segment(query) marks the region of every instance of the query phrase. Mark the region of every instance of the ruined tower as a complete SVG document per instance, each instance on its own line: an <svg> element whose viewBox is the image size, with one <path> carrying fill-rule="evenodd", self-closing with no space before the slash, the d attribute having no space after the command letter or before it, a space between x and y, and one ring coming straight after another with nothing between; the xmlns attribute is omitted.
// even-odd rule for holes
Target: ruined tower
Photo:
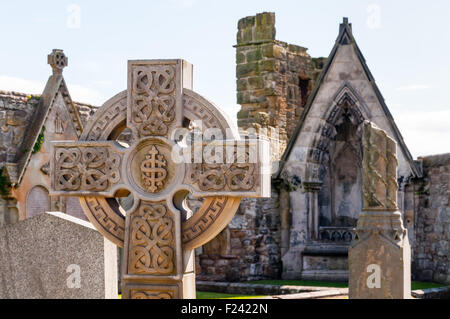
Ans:
<svg viewBox="0 0 450 319"><path fill-rule="evenodd" d="M325 58L311 58L306 48L276 40L275 13L265 12L256 15L239 19L237 36L236 53L237 102L242 107L238 115L238 126L243 129L254 128L258 131L261 128L273 128L278 129L280 157L298 122L311 91L325 61Z"/></svg>

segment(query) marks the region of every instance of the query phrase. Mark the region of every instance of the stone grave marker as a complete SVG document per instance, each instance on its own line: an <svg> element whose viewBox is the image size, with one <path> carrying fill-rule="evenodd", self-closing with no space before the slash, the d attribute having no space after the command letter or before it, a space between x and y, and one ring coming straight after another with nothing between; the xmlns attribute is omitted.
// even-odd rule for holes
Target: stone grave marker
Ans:
<svg viewBox="0 0 450 319"><path fill-rule="evenodd" d="M101 235L90 223L60 212L47 212L1 228L0 229L0 291L0 299L117 299L117 247Z"/></svg>
<svg viewBox="0 0 450 319"><path fill-rule="evenodd" d="M219 109L192 90L192 65L182 60L135 60L128 62L128 89L106 102L89 121L78 142L55 142L51 167L51 195L78 196L84 211L91 223L107 238L124 249L122 288L123 298L195 298L194 248L202 245L216 236L234 216L242 197L270 197L270 170L268 141L259 139L240 140L233 125ZM189 193L198 198L204 198L203 204L194 215L187 207L184 200ZM134 199L133 207L126 212L118 205L114 197L132 194ZM126 127L132 131L133 141L127 148L114 141ZM194 132L189 132L188 127L194 128Z"/></svg>
<svg viewBox="0 0 450 319"><path fill-rule="evenodd" d="M411 290L410 247L406 229L403 225L401 212L398 211L397 202L397 161L396 142L383 131L371 123L366 121L363 126L363 210L358 220L354 239L349 249L349 298L356 299L402 299L411 297Z"/></svg>

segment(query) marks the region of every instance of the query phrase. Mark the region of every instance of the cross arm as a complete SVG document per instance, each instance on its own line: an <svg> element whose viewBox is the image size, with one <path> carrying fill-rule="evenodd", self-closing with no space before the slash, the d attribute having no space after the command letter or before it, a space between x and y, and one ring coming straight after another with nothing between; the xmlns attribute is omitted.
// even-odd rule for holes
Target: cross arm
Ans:
<svg viewBox="0 0 450 319"><path fill-rule="evenodd" d="M113 197L119 190L128 188L124 182L122 170L122 165L123 159L126 149L120 146L115 141L95 142L88 141L86 142L53 142L53 149L51 161L51 186L50 195L81 196L98 196Z"/></svg>
<svg viewBox="0 0 450 319"><path fill-rule="evenodd" d="M184 185L189 188L194 197L222 196L243 197L270 197L270 171L269 144L267 140L259 139L248 139L246 140L226 140L206 141L199 144L195 144L188 151L184 158L190 158L190 162L186 163L186 173L184 181Z"/></svg>

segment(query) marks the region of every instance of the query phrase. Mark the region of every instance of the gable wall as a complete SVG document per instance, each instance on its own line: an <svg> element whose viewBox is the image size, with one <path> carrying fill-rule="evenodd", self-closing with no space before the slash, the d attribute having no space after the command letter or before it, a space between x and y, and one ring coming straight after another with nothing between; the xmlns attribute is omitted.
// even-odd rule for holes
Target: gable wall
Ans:
<svg viewBox="0 0 450 319"><path fill-rule="evenodd" d="M78 140L76 132L73 127L62 94L58 93L54 103L50 110L44 125L45 129L44 134L44 140L40 149L37 153L33 154L30 160L21 183L18 188L13 190L13 195L17 200L17 204L20 220L30 217L27 211L27 205L39 207L39 203L35 203L29 197L30 192L35 186L40 186L48 191L50 184L49 176L40 169L49 162L51 153L51 141L64 140ZM65 198L59 197L49 199L50 210L66 212L65 203ZM79 217L85 215L80 213L81 207L76 207L66 213Z"/></svg>
<svg viewBox="0 0 450 319"><path fill-rule="evenodd" d="M388 135L396 139L393 129L386 116L371 84L368 80L367 76L352 45L339 46L333 61L309 110L302 127L284 167L281 176L288 184L292 181L308 181L322 178L323 172L319 171L318 176L311 176L311 168L316 165L309 163L308 155L319 140L334 98L345 83L355 91L363 105L360 110L366 120L374 122L377 126L386 131ZM299 278L300 274L306 279L319 279L319 274L329 271L325 279L345 279L348 275L347 270L340 265L334 265L332 258L322 258L322 265L317 264L313 257L302 257L302 253L309 244L308 235L308 216L312 214L310 206L316 202L318 206L317 210L321 209L323 195L329 196L329 190L321 189L318 196L303 187L295 187L290 193L291 228L290 235L289 250L287 254L283 256L283 277L288 279ZM406 178L411 177L412 171L406 155L397 143L398 169L398 176ZM410 205L404 205L402 201L404 197L399 191L399 206L401 210ZM311 278L305 278L305 273L311 274ZM413 231L412 224L408 224L409 230ZM337 249L330 245L331 249ZM332 267L336 268L329 272ZM319 196L317 200L313 198Z"/></svg>
<svg viewBox="0 0 450 319"><path fill-rule="evenodd" d="M306 162L306 148L312 146L315 138L319 138L321 130L325 122L324 116L329 108L334 96L345 82L349 83L357 92L369 110L370 114L368 120L374 122L377 126L386 131L388 135L396 139L395 135L370 83L368 82L367 77L361 64L358 59L356 53L351 45L345 45L340 47L328 72L322 83L314 102L310 109L306 120L287 161L285 169L289 176L291 171L296 170L298 175L297 164ZM406 156L398 144L397 153L399 161L398 176L407 176L411 174L411 170L409 164L406 160ZM303 169L299 172L304 174Z"/></svg>

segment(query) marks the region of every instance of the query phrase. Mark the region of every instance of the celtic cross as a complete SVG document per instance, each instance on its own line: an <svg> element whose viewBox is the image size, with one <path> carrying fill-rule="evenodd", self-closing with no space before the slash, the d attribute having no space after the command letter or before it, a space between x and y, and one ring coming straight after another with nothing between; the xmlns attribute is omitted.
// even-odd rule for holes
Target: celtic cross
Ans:
<svg viewBox="0 0 450 319"><path fill-rule="evenodd" d="M228 223L234 215L242 197L270 197L269 149L267 141L259 139L240 139L233 125L218 108L192 90L192 65L182 60L138 60L128 62L128 89L118 94L106 102L89 121L79 141L54 142L51 164L51 195L77 196L88 219L105 237L124 249L122 288L123 298L195 298L195 268L193 249L202 245L216 236ZM187 207L185 199L188 193L203 200L201 207L194 213ZM118 143L117 139L126 127L132 131L133 140L129 146ZM121 197L133 194L133 205L126 212L114 197Z"/></svg>

